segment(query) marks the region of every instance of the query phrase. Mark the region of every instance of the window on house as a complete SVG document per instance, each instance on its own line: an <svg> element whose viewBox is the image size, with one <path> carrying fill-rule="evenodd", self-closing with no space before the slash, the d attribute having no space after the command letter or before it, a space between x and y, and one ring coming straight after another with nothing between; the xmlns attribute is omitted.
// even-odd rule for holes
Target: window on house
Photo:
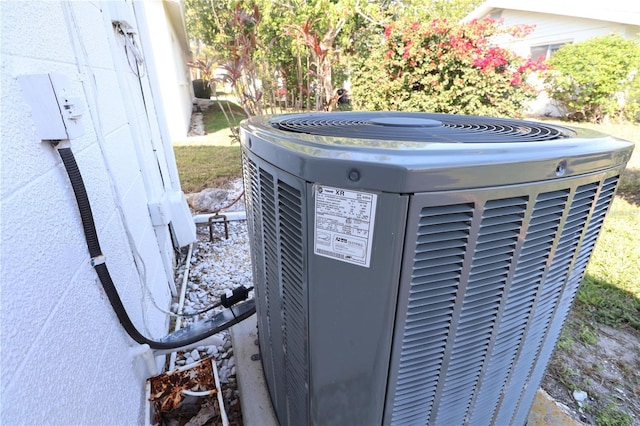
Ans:
<svg viewBox="0 0 640 426"><path fill-rule="evenodd" d="M536 46L532 46L530 49L531 58L534 60L539 60L537 59L545 60L549 59L558 49L566 43L557 43L555 44L549 44Z"/></svg>

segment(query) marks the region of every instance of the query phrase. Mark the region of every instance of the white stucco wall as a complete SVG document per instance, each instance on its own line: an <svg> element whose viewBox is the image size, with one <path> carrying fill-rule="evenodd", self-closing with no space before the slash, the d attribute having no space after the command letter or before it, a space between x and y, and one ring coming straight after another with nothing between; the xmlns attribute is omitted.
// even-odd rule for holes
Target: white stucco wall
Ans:
<svg viewBox="0 0 640 426"><path fill-rule="evenodd" d="M17 81L24 74L56 73L69 77L71 93L79 98L85 109L81 119L85 134L70 141L88 192L103 253L121 298L136 327L145 335L157 338L167 333L168 317L153 306L150 294L161 307L168 308L171 296L173 249L168 225L153 225L147 204L172 189L172 153L167 153L153 91L146 75L139 81L128 64L122 38L112 29L113 9L106 1L0 1L1 38L0 183L0 345L1 377L0 424L138 424L143 421L145 364L128 353L136 345L121 327L91 266L75 198L60 158L51 145L40 141L29 105ZM122 0L124 10L133 11L133 5Z"/></svg>
<svg viewBox="0 0 640 426"><path fill-rule="evenodd" d="M625 24L575 17L514 10L503 10L501 16L506 26L525 24L530 25L535 25L534 31L524 39L512 43L511 47L522 56L529 56L531 46L560 43L577 43L594 37L616 33L628 38L639 38L637 34L640 30L640 25L633 26Z"/></svg>
<svg viewBox="0 0 640 426"><path fill-rule="evenodd" d="M149 69L152 87L157 86L157 92L165 109L163 120L167 127L169 138L173 141L184 140L189 130L193 97L189 70L187 64L191 59L191 53L188 46L180 42L186 37L186 29L183 21L178 16L182 10L180 1L173 0L165 2L156 1L135 3L136 10L143 12L138 15L138 25L147 29L145 33L141 35L144 39L148 33L148 41L143 45L146 57L155 64ZM168 50L172 53L167 54Z"/></svg>

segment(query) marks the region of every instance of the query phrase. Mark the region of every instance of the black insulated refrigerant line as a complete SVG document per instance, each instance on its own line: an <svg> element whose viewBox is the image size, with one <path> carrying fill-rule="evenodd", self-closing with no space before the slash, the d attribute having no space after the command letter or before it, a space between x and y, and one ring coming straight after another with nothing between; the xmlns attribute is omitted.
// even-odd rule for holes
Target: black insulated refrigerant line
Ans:
<svg viewBox="0 0 640 426"><path fill-rule="evenodd" d="M179 348L190 345L226 329L231 326L251 316L255 311L255 301L252 299L215 315L210 319L196 323L168 335L159 340L153 340L146 337L139 332L131 320L121 300L104 261L104 256L101 250L89 201L81 174L71 148L57 148L63 162L73 188L80 213L92 265L95 269L104 290L121 324L133 340L140 344L148 344L152 349L165 350Z"/></svg>

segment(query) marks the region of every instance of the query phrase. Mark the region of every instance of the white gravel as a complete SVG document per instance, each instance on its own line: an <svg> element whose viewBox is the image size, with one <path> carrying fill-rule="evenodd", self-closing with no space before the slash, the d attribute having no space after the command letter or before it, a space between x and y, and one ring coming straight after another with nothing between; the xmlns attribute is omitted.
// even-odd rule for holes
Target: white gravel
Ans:
<svg viewBox="0 0 640 426"><path fill-rule="evenodd" d="M214 241L209 241L209 231L208 224L197 227L198 240L193 246L184 305L184 313L194 313L205 309L218 302L223 294L231 295L233 289L240 286L252 287L251 263L246 221L228 221L229 239L224 239L224 228L221 223L214 225ZM241 424L239 405L239 392L237 388L235 359L228 330L217 334L215 344L208 346L202 346L187 352L177 354L176 361L177 366L193 363L204 357L215 356L227 412L231 424ZM219 307L195 317L183 317L183 326L199 320L209 318L225 308ZM235 199L243 188L240 180L240 183L234 182L229 193L229 200ZM175 282L178 288L183 284L184 264L177 271ZM245 209L242 200L227 211L237 211ZM175 300L172 309L177 309L177 300ZM253 297L252 291L249 297Z"/></svg>

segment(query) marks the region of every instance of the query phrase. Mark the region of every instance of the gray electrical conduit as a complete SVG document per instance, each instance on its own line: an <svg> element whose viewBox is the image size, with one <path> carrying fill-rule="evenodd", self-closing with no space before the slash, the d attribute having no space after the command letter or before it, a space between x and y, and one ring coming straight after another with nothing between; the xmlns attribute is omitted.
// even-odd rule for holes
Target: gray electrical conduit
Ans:
<svg viewBox="0 0 640 426"><path fill-rule="evenodd" d="M169 334L158 340L154 340L146 337L140 333L131 320L121 300L105 263L105 258L101 250L90 205L82 177L71 148L59 147L57 150L62 160L70 180L77 201L92 265L95 269L104 290L120 323L133 340L140 344L148 344L150 348L161 351L182 348L193 344L222 331L243 320L255 313L255 301L251 299L223 311L206 320L198 322Z"/></svg>

